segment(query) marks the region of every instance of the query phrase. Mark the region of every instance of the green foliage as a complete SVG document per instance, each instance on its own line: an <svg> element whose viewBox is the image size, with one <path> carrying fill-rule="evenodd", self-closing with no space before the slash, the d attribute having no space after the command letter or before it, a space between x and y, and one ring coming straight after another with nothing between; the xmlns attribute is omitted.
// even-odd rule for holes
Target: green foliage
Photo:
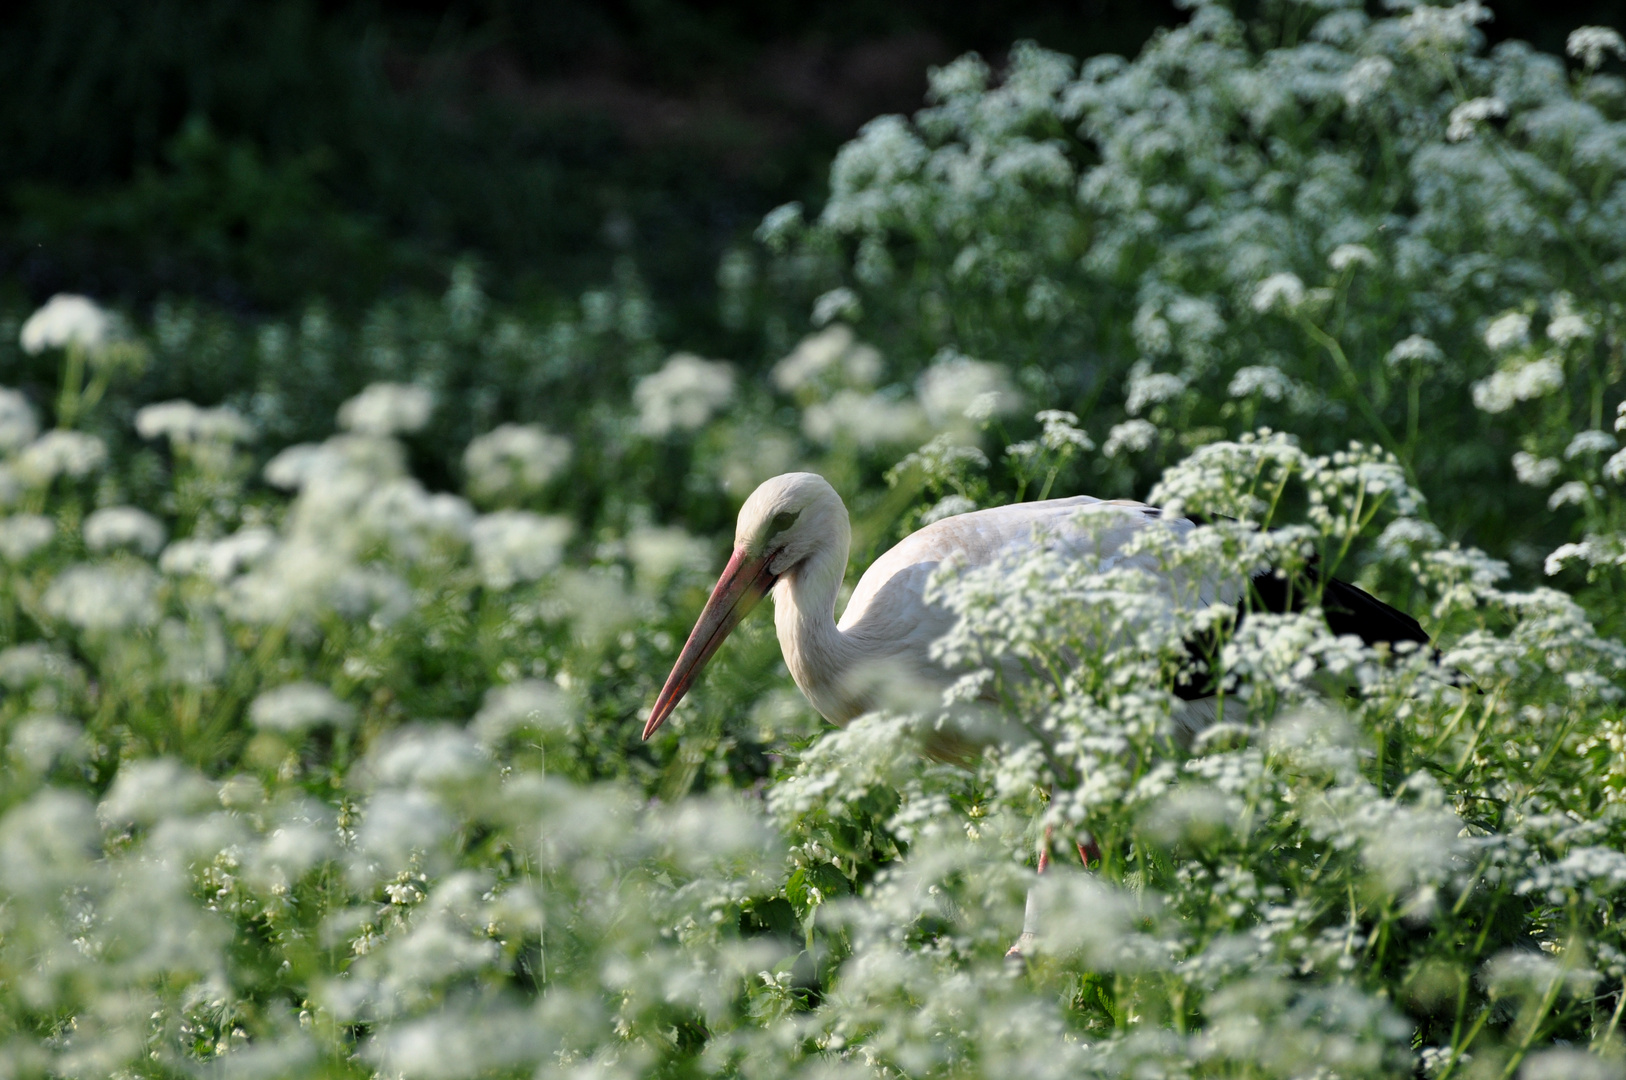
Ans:
<svg viewBox="0 0 1626 1080"><path fill-rule="evenodd" d="M1373 20L1357 11L1289 8L1251 30L1213 6L1130 61L1072 61L1025 47L1000 83L973 57L935 73L930 109L876 122L843 153L817 220L784 209L723 276L781 357L766 374L661 347L648 296L631 270L567 308L525 314L490 302L467 264L442 298L402 298L353 321L322 308L248 331L201 308L170 304L138 328L69 297L4 328L0 401L0 1055L12 1075L513 1076L1620 1076L1623 1049L1626 742L1621 408L1622 83L1598 69L1620 38L1579 33L1575 71L1515 45L1482 56L1470 4ZM905 529L951 512L1049 494L1137 494L1206 524L1139 530L1108 564L1046 549L934 578L931 596L959 616L936 655L962 676L944 700L826 731L787 684L766 619L747 621L649 745L638 724L705 595L734 504L765 478L799 467L826 474L852 507L859 568ZM1439 650L1374 649L1329 632L1320 607L1327 573L1358 580L1421 617ZM1254 611L1242 582L1279 566L1303 612ZM948 730L980 733L988 749L954 765L925 754ZM816 332L790 334L775 296L808 301ZM1199 675L1219 692L1195 707L1172 692ZM1060 854L1089 837L1101 857L1087 872Z"/></svg>

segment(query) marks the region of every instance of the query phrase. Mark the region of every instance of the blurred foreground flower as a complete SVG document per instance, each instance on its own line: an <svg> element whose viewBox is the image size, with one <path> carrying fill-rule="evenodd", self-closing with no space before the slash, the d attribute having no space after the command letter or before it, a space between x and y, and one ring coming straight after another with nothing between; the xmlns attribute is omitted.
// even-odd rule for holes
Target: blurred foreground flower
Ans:
<svg viewBox="0 0 1626 1080"><path fill-rule="evenodd" d="M86 297L75 294L57 294L30 316L21 329L19 341L25 352L36 355L48 348L64 348L72 346L92 352L112 340L114 320L106 311Z"/></svg>

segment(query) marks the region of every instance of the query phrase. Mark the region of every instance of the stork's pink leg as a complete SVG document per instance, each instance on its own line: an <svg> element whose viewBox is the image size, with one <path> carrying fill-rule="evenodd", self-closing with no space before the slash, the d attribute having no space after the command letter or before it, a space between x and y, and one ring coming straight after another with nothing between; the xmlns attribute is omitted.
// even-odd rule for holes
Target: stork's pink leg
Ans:
<svg viewBox="0 0 1626 1080"><path fill-rule="evenodd" d="M1038 931L1038 919L1034 892L1030 890L1027 897L1023 929L1017 941L1006 951L1006 960L1024 961L1024 949L1035 937ZM1092 834L1086 833L1083 839L1074 843L1086 872L1093 863L1099 863L1102 857L1100 849ZM1045 874L1051 863L1050 851L1054 827L1047 826L1039 844L1037 874Z"/></svg>
<svg viewBox="0 0 1626 1080"><path fill-rule="evenodd" d="M1076 846L1085 869L1089 869L1092 863L1099 863L1102 858L1102 853L1092 834L1086 833L1083 839L1077 842Z"/></svg>

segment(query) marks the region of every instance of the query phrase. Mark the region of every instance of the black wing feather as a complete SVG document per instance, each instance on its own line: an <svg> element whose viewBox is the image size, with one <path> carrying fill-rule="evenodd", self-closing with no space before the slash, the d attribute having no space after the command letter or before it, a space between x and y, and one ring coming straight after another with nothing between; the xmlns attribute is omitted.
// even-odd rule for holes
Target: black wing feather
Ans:
<svg viewBox="0 0 1626 1080"><path fill-rule="evenodd" d="M1394 645L1407 640L1425 648L1431 644L1428 636L1416 619L1347 582L1322 576L1313 564L1302 572L1309 586L1321 586L1321 606L1329 628L1336 635L1354 635L1369 647L1382 643ZM1236 625L1240 626L1249 610L1286 613L1303 611L1309 598L1305 589L1292 589L1289 578L1270 569L1250 579L1251 603L1238 613ZM1196 672L1182 676L1175 684L1174 693L1186 701L1213 695L1216 691L1211 674ZM1218 647L1217 635L1209 633L1186 640L1188 656L1205 666Z"/></svg>

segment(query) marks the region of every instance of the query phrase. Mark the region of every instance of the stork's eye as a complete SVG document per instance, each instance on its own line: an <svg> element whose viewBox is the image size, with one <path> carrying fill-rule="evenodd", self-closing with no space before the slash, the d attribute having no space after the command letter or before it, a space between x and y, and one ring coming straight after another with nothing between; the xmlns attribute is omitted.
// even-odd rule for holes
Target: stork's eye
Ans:
<svg viewBox="0 0 1626 1080"><path fill-rule="evenodd" d="M799 516L800 511L794 512L786 511L776 514L771 520L771 535L776 535L785 531L794 525Z"/></svg>

